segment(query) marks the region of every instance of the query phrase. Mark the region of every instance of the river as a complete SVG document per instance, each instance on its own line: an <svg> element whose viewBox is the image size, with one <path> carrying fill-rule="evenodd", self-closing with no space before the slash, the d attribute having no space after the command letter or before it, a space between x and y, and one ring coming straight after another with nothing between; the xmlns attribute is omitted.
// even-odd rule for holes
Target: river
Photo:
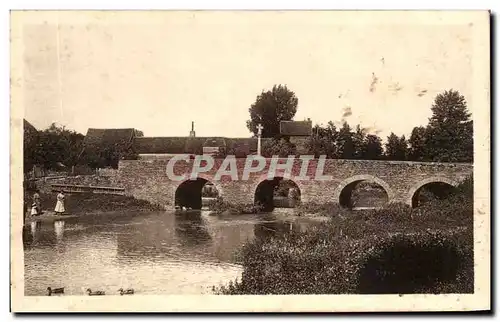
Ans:
<svg viewBox="0 0 500 322"><path fill-rule="evenodd" d="M253 239L279 233L286 233L292 230L303 230L312 225L321 224L320 220L293 216L292 210L278 209L275 213L267 214L227 216L223 218L210 215L206 212L159 212L140 214L91 215L50 222L31 223L23 230L25 271L25 295L46 295L47 287L65 287L65 295L84 295L87 288L104 291L108 294L117 294L118 288L134 288L137 294L210 294L213 287L241 277L242 270L237 254L244 244Z"/></svg>

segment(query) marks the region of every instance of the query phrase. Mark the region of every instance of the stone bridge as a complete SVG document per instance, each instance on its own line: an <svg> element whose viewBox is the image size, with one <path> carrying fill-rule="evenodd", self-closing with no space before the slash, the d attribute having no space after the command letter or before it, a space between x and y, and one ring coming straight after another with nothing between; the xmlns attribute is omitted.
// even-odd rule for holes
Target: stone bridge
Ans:
<svg viewBox="0 0 500 322"><path fill-rule="evenodd" d="M324 160L313 159L301 172L303 160L296 158L293 162L291 180L299 187L301 203L336 203L345 204L356 184L363 181L375 183L384 188L389 203L404 203L416 207L415 199L422 187L437 184L455 186L468 176L473 174L473 164L465 164L395 161L351 160L328 159ZM263 170L249 173L247 180L242 180L246 159L234 159L238 180L228 174L217 178L216 174L224 159L215 159L214 167L209 171L198 174L196 180L173 181L167 174L167 164L170 158L159 158L139 160L120 160L115 183L125 188L126 194L168 207L174 207L181 191L191 191L191 198L199 198L201 206L201 188L208 181L214 184L223 200L232 204L253 204L256 200L257 191L264 186L274 186L276 181L269 180L268 175L271 159L265 159L266 164ZM193 168L193 160L175 162L173 170L176 175L190 174ZM314 177L318 168L322 169L323 180L312 179L304 180L307 176ZM279 178L285 175L284 170L277 170L274 177ZM285 157L277 161L282 164L288 161ZM272 193L273 189L266 189Z"/></svg>

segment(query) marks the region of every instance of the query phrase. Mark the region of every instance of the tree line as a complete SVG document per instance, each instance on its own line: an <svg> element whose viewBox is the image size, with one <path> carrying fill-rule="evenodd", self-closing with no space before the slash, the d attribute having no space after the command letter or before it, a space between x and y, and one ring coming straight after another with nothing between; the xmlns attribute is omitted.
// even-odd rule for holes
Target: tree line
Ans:
<svg viewBox="0 0 500 322"><path fill-rule="evenodd" d="M464 96L454 90L448 90L437 95L431 107L432 115L429 119L427 125L414 127L409 137L392 133L387 138L385 144L379 135L369 133L359 125L353 128L346 121L338 128L333 121L328 122L326 126L315 125L312 130L312 135L307 139L306 146L307 154L316 156L325 155L329 158L344 159L386 160L448 162L473 162L473 123ZM262 93L250 107L250 120L246 122L248 129L257 135L257 124L261 123L264 127L262 137L272 139L263 144L262 153L266 156L276 155L285 156L297 154L297 147L286 138L280 135L279 124L281 120L292 120L297 110L298 100L294 92L282 85L275 85L273 89Z"/></svg>
<svg viewBox="0 0 500 322"><path fill-rule="evenodd" d="M391 133L384 144L378 135L369 133L359 125L352 128L346 121L338 128L332 120L325 125L315 125L312 130L312 135L306 140L306 154L317 156L325 155L329 158L344 159L431 161L438 162L473 162L473 123L464 97L457 91L449 90L437 95L431 107L432 114L427 125L414 127L409 138ZM137 158L137 154L129 149L125 151L121 146L102 146L83 150L84 135L54 124L48 128L42 131L25 131L24 140L24 172L32 171L33 165L40 165L46 169L59 169L61 165L68 167L83 165L93 168L116 167L121 158ZM292 120L297 111L298 99L293 91L282 85L275 85L271 90L263 92L249 108L250 118L247 122L248 129L256 135L259 122L264 126L262 137L271 139L263 143L262 152L264 156L280 155L285 156L297 154L297 147L286 138L280 135L280 122L284 120Z"/></svg>
<svg viewBox="0 0 500 322"><path fill-rule="evenodd" d="M116 142L112 144L108 144L88 146L84 148L84 135L60 125L53 123L47 129L40 131L30 131L25 129L23 146L24 154L24 174L32 171L34 165L41 166L44 170L68 171L74 167L82 166L92 169L111 167L116 168L120 159L137 159L137 154L133 149L122 142ZM138 136L143 136L142 132L138 131Z"/></svg>
<svg viewBox="0 0 500 322"><path fill-rule="evenodd" d="M67 129L63 126L59 126L53 123L46 129L42 131L25 131L24 140L24 173L28 172L32 170L34 165L38 165L48 170L53 170L60 169L62 166L69 167L77 165L83 146L84 135Z"/></svg>

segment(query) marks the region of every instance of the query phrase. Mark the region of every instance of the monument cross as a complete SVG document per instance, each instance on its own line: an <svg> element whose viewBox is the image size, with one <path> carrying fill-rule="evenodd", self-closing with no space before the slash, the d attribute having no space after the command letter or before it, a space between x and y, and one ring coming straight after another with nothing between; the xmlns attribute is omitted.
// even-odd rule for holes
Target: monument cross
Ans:
<svg viewBox="0 0 500 322"><path fill-rule="evenodd" d="M257 126L258 134L258 140L257 151L257 155L261 156L261 138L263 126L259 123Z"/></svg>

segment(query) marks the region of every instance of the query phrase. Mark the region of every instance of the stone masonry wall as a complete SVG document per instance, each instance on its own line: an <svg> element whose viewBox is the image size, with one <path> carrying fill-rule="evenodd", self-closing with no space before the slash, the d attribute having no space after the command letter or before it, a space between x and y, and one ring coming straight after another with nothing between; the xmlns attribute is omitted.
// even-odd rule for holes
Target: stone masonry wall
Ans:
<svg viewBox="0 0 500 322"><path fill-rule="evenodd" d="M389 202L400 202L411 204L411 199L416 190L426 183L437 182L444 182L455 185L473 172L472 164L430 163L395 161L343 160L329 159L325 161L323 174L333 176L327 180L293 180L301 171L302 160L296 158L293 162L292 179L300 189L302 202L313 202L322 203L329 202L338 203L341 191L350 183L365 180L377 183L385 189L389 197ZM153 160L121 160L114 184L126 188L126 193L140 199L144 199L168 207L174 204L175 191L182 181L171 180L167 175L166 169L169 158ZM248 180L233 181L230 176L222 176L220 180L213 180L223 160L215 160L215 164L212 170L206 173L200 173L199 177L209 180L215 185L224 200L231 203L240 203L251 204L254 200L255 191L259 183L267 178L270 163L270 159L266 160L267 164L264 170L251 174ZM193 161L176 161L174 169L174 174L179 175L191 173ZM307 169L307 176L313 176L318 166L318 160L311 160ZM236 159L238 178L241 179L246 159ZM277 176L283 176L284 171L277 171ZM279 163L284 163L288 159L280 159Z"/></svg>

